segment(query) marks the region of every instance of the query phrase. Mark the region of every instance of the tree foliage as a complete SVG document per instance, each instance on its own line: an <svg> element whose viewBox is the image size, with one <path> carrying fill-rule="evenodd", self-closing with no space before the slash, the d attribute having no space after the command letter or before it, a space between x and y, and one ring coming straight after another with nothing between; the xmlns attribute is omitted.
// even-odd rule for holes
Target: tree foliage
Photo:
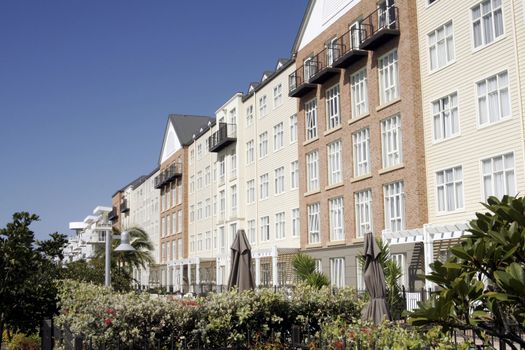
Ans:
<svg viewBox="0 0 525 350"><path fill-rule="evenodd" d="M476 214L476 218L470 222L470 235L465 235L458 244L451 249L452 256L444 263L437 261L432 265L432 271L426 278L435 283L440 291L424 303L420 304L420 308L412 313L410 320L412 324L419 325L436 323L449 328L472 329L481 337L485 335L498 337L513 348L512 341L525 347L525 340L518 335L525 332L525 197L515 197L505 196L500 200L491 196L484 205L488 212Z"/></svg>
<svg viewBox="0 0 525 350"><path fill-rule="evenodd" d="M294 271L299 279L309 285L314 287L321 288L324 286L328 286L329 284L328 278L322 272L316 271L315 260L310 256L306 254L302 253L298 253L293 257L292 264Z"/></svg>

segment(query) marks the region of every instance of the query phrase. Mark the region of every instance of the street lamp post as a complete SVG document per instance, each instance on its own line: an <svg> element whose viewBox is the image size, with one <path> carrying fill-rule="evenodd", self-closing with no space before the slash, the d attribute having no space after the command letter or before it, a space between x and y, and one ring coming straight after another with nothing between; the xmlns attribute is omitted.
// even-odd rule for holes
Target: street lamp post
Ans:
<svg viewBox="0 0 525 350"><path fill-rule="evenodd" d="M121 243L114 251L121 252L129 252L137 250L130 244L129 232L125 231L120 234L122 235L113 235L111 231L106 232L105 247L105 286L109 288L111 285L111 273L110 269L111 265L111 243L113 239L121 239Z"/></svg>

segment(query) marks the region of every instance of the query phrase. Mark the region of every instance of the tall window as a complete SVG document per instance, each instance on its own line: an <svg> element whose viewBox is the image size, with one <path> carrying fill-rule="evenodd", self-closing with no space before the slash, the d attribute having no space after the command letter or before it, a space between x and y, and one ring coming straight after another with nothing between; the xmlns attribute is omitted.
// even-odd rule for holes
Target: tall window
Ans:
<svg viewBox="0 0 525 350"><path fill-rule="evenodd" d="M434 133L434 141L439 141L448 139L459 134L459 125L458 108L457 101L458 103L457 92L449 95L432 102L433 121Z"/></svg>
<svg viewBox="0 0 525 350"><path fill-rule="evenodd" d="M231 178L235 178L237 175L237 156L234 152L234 154L232 154L230 158L230 162L231 166L230 167L231 171L230 172L230 176Z"/></svg>
<svg viewBox="0 0 525 350"><path fill-rule="evenodd" d="M253 109L253 105L251 105L247 107L246 112L246 122L247 126L251 126L253 124L254 116Z"/></svg>
<svg viewBox="0 0 525 350"><path fill-rule="evenodd" d="M208 186L211 182L211 167L209 166L208 165L205 169L205 185Z"/></svg>
<svg viewBox="0 0 525 350"><path fill-rule="evenodd" d="M275 215L275 221L276 219L275 225L275 229L276 239L284 239L285 237L285 212L280 212Z"/></svg>
<svg viewBox="0 0 525 350"><path fill-rule="evenodd" d="M327 145L328 165L328 185L334 185L342 182L342 140L337 140Z"/></svg>
<svg viewBox="0 0 525 350"><path fill-rule="evenodd" d="M369 128L365 128L360 130L353 134L352 133L353 147L354 171L354 177L357 177L369 174L371 172L370 161L370 135Z"/></svg>
<svg viewBox="0 0 525 350"><path fill-rule="evenodd" d="M438 212L450 212L458 209L463 208L463 179L462 166L455 167L436 172L438 208Z"/></svg>
<svg viewBox="0 0 525 350"><path fill-rule="evenodd" d="M507 70L483 80L482 80L477 83L478 106L479 120L479 124L482 126L492 124L500 120L510 116L510 99L508 85L508 75Z"/></svg>
<svg viewBox="0 0 525 350"><path fill-rule="evenodd" d="M219 176L219 182L224 184L226 167L225 163L225 159L224 155L223 155L218 158L218 166L219 172L218 170Z"/></svg>
<svg viewBox="0 0 525 350"><path fill-rule="evenodd" d="M428 34L428 39L430 63L430 70L432 71L444 67L454 60L455 55L452 20Z"/></svg>
<svg viewBox="0 0 525 350"><path fill-rule="evenodd" d="M339 198L329 199L329 207L330 241L339 241L344 240L344 206L343 197L337 197Z"/></svg>
<svg viewBox="0 0 525 350"><path fill-rule="evenodd" d="M265 216L260 218L261 228L261 241L268 241L270 238L270 231L269 226L270 228L269 220L269 216Z"/></svg>
<svg viewBox="0 0 525 350"><path fill-rule="evenodd" d="M355 118L359 117L368 113L368 90L367 75L367 71L366 67L351 75L351 89L352 111L352 117Z"/></svg>
<svg viewBox="0 0 525 350"><path fill-rule="evenodd" d="M285 177L284 173L285 173L284 167L280 167L276 169L275 170L275 194L280 194L284 192L284 183Z"/></svg>
<svg viewBox="0 0 525 350"><path fill-rule="evenodd" d="M267 173L260 176L260 199L267 199L269 195L269 177L268 173Z"/></svg>
<svg viewBox="0 0 525 350"><path fill-rule="evenodd" d="M283 122L281 122L273 127L274 137L274 151L281 149L284 145L284 127Z"/></svg>
<svg viewBox="0 0 525 350"><path fill-rule="evenodd" d="M311 152L306 155L307 171L307 191L310 192L319 190L319 152L316 150Z"/></svg>
<svg viewBox="0 0 525 350"><path fill-rule="evenodd" d="M274 109L282 104L282 84L280 83L274 87L273 91L274 105Z"/></svg>
<svg viewBox="0 0 525 350"><path fill-rule="evenodd" d="M202 171L199 171L197 175L197 188L198 190L202 189L203 185L203 182Z"/></svg>
<svg viewBox="0 0 525 350"><path fill-rule="evenodd" d="M255 180L252 179L247 182L247 204L250 204L255 202Z"/></svg>
<svg viewBox="0 0 525 350"><path fill-rule="evenodd" d="M300 225L299 208L294 208L296 209L292 209L292 236L294 237L298 237L300 234Z"/></svg>
<svg viewBox="0 0 525 350"><path fill-rule="evenodd" d="M361 40L361 21L355 21L350 25L349 30L350 39L351 49L356 50L354 49L359 49Z"/></svg>
<svg viewBox="0 0 525 350"><path fill-rule="evenodd" d="M471 10L472 14L474 46L476 48L490 43L504 34L504 30L502 8L502 0L487 0L481 2L473 7Z"/></svg>
<svg viewBox="0 0 525 350"><path fill-rule="evenodd" d="M482 160L482 170L485 198L491 196L495 196L499 198L506 194L509 195L515 195L516 193L515 175L514 164L514 155L513 152Z"/></svg>
<svg viewBox="0 0 525 350"><path fill-rule="evenodd" d="M268 153L268 132L264 132L259 135L259 157L261 158L265 157Z"/></svg>
<svg viewBox="0 0 525 350"><path fill-rule="evenodd" d="M237 187L238 186L235 185L231 186L231 209L232 215L236 216L237 208Z"/></svg>
<svg viewBox="0 0 525 350"><path fill-rule="evenodd" d="M341 124L340 107L340 98L339 100L340 92L339 85L337 84L326 91L326 105L327 125L327 129L333 129L337 127Z"/></svg>
<svg viewBox="0 0 525 350"><path fill-rule="evenodd" d="M226 201L225 192L226 191L222 190L219 193L219 212L221 217L224 217L225 209L226 205Z"/></svg>
<svg viewBox="0 0 525 350"><path fill-rule="evenodd" d="M190 194L194 192L195 188L195 177L193 174L190 178L190 185L189 192ZM166 204L165 202L163 208L167 208Z"/></svg>
<svg viewBox="0 0 525 350"><path fill-rule="evenodd" d="M290 117L290 143L293 143L297 141L297 115L295 114Z"/></svg>
<svg viewBox="0 0 525 350"><path fill-rule="evenodd" d="M246 143L246 163L249 164L253 163L254 161L254 140L251 140Z"/></svg>
<svg viewBox="0 0 525 350"><path fill-rule="evenodd" d="M382 164L383 168L388 168L402 163L402 151L401 144L402 146L401 133L401 119L399 115L394 116L386 119L381 122L382 146Z"/></svg>
<svg viewBox="0 0 525 350"><path fill-rule="evenodd" d="M343 288L345 285L345 259L341 257L336 258L330 258L330 278L332 286L338 288Z"/></svg>
<svg viewBox="0 0 525 350"><path fill-rule="evenodd" d="M311 244L320 242L320 203L315 203L307 206L308 216L308 243Z"/></svg>
<svg viewBox="0 0 525 350"><path fill-rule="evenodd" d="M290 170L291 168L290 175L290 185L291 189L295 189L298 188L299 184L299 165L297 160L292 162L291 161L291 165Z"/></svg>
<svg viewBox="0 0 525 350"><path fill-rule="evenodd" d="M378 59L379 79L380 101L380 105L386 104L394 100L399 97L399 88L398 65L398 57L397 50L394 50L383 56Z"/></svg>
<svg viewBox="0 0 525 350"><path fill-rule="evenodd" d="M330 40L330 41L326 43L326 64L327 66L331 66L335 60L339 58L341 54L340 50L337 44L337 37Z"/></svg>
<svg viewBox="0 0 525 350"><path fill-rule="evenodd" d="M317 127L318 129L317 114L317 102L315 98L305 104L306 122L306 139L308 140L316 138L318 136L318 132Z"/></svg>
<svg viewBox="0 0 525 350"><path fill-rule="evenodd" d="M363 237L365 233L372 232L372 193L371 188L363 191L357 192L355 194L355 204L356 226L356 237Z"/></svg>
<svg viewBox="0 0 525 350"><path fill-rule="evenodd" d="M190 222L193 222L195 218L195 207L196 206L192 205L190 207ZM166 233L166 229L164 232Z"/></svg>
<svg viewBox="0 0 525 350"><path fill-rule="evenodd" d="M207 198L205 201L205 208L204 217L207 218L211 216L211 202L210 198Z"/></svg>
<svg viewBox="0 0 525 350"><path fill-rule="evenodd" d="M378 29L386 28L395 23L396 19L395 14L394 4L395 0L383 0L378 3Z"/></svg>
<svg viewBox="0 0 525 350"><path fill-rule="evenodd" d="M405 254L391 254L390 258L398 267L400 269L401 275L398 281L398 285L401 287L407 285L406 279L406 275L405 270L406 272Z"/></svg>
<svg viewBox="0 0 525 350"><path fill-rule="evenodd" d="M259 98L259 117L264 117L266 114L267 116L267 97L268 96L264 95L263 96Z"/></svg>
<svg viewBox="0 0 525 350"><path fill-rule="evenodd" d="M182 226L183 222L182 217L182 210L179 210L177 213L177 232L182 232Z"/></svg>
<svg viewBox="0 0 525 350"><path fill-rule="evenodd" d="M255 229L256 224L254 219L250 220L248 220L247 223L248 238L250 243L253 244L255 243L256 239L256 227Z"/></svg>
<svg viewBox="0 0 525 350"><path fill-rule="evenodd" d="M403 230L405 226L404 211L404 184L402 181L398 181L385 185L384 186L384 194L385 216L385 228L393 232Z"/></svg>

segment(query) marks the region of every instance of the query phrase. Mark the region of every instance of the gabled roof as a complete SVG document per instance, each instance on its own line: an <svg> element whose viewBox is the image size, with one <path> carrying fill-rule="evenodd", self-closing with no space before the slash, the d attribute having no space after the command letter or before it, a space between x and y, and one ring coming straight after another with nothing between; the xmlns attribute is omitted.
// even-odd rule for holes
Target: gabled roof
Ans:
<svg viewBox="0 0 525 350"><path fill-rule="evenodd" d="M316 0L309 0L304 13L303 18L300 25L299 30L296 36L291 52L293 58L297 54L298 50L300 44L307 24L311 15Z"/></svg>
<svg viewBox="0 0 525 350"><path fill-rule="evenodd" d="M292 58L288 59L284 58L280 58L277 62L275 71L265 71L262 78L267 77L259 82L254 82L250 83L249 88L247 93L243 95L242 100L243 102L247 100L254 92L259 90L262 88L277 76L284 70L294 63L296 61Z"/></svg>
<svg viewBox="0 0 525 350"><path fill-rule="evenodd" d="M259 82L253 82L249 84L249 87L248 92L252 92L253 90L257 88L257 86L261 83Z"/></svg>
<svg viewBox="0 0 525 350"><path fill-rule="evenodd" d="M261 81L262 82L264 81L274 74L274 71L265 71L262 76Z"/></svg>

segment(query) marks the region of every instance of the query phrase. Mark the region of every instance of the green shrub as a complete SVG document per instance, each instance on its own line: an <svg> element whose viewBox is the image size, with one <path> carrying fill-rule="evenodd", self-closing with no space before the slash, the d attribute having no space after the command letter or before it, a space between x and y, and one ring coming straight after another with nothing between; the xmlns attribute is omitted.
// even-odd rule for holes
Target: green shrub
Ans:
<svg viewBox="0 0 525 350"><path fill-rule="evenodd" d="M7 350L36 350L40 349L40 337L37 335L32 335L28 336L22 333L17 333L12 339L8 346Z"/></svg>

